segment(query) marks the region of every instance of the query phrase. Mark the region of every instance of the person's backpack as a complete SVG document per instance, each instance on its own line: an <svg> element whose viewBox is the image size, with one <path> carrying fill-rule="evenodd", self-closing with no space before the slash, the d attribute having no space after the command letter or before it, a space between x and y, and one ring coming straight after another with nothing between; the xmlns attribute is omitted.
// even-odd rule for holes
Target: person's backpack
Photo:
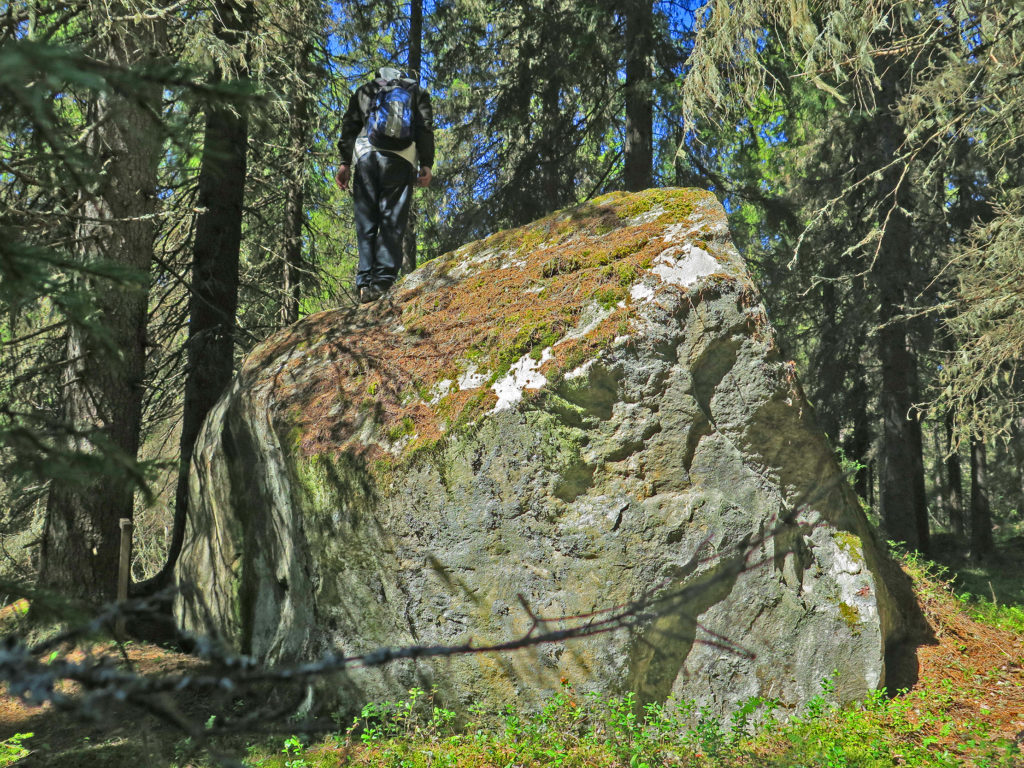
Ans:
<svg viewBox="0 0 1024 768"><path fill-rule="evenodd" d="M366 127L367 137L374 146L384 149L398 150L407 148L413 140L413 128L416 86L411 80L397 79L388 80L378 79L379 87L372 99L368 113Z"/></svg>

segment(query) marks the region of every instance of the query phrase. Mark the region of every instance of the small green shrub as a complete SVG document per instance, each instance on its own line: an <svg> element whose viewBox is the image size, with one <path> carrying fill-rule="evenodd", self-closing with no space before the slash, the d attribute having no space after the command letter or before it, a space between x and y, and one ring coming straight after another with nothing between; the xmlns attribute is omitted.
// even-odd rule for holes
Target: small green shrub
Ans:
<svg viewBox="0 0 1024 768"><path fill-rule="evenodd" d="M778 702L756 696L744 702L725 720L689 700L639 705L633 692L613 698L594 694L578 695L569 685L549 698L538 712L528 715L509 705L500 714L489 713L479 705L469 708L467 721L455 728L456 714L437 705L433 694L414 687L402 701L367 705L347 730L335 738L352 749L349 765L406 768L521 766L653 768L680 765L698 768L746 768L752 765L799 766L806 768L889 768L896 764L912 768L950 768L967 764L994 768L1010 768L1020 763L1020 750L1012 741L993 739L982 721L954 720L952 704L964 695L947 679L940 684L891 697L883 690L871 693L862 703L843 708L836 703L836 673L821 681L821 692L785 723L777 719ZM327 755L308 751L292 736L279 755L249 762L257 768L304 768L331 764ZM942 744L959 744L955 753Z"/></svg>
<svg viewBox="0 0 1024 768"><path fill-rule="evenodd" d="M411 417L405 416L396 424L387 430L387 436L390 442L395 442L404 437L414 434L415 430L415 423Z"/></svg>
<svg viewBox="0 0 1024 768"><path fill-rule="evenodd" d="M28 733L17 733L0 742L0 768L12 765L19 761L24 757L30 754L30 750L25 747L23 742L35 735L29 731Z"/></svg>
<svg viewBox="0 0 1024 768"><path fill-rule="evenodd" d="M300 756L305 750L305 746L299 738L294 735L285 740L281 753L287 758L284 764L285 768L310 768L311 764Z"/></svg>
<svg viewBox="0 0 1024 768"><path fill-rule="evenodd" d="M592 297L603 309L610 309L614 307L627 296L626 291L620 286L597 290Z"/></svg>
<svg viewBox="0 0 1024 768"><path fill-rule="evenodd" d="M967 610L974 619L980 622L1019 634L1024 635L1024 610L1019 606L994 603L983 598L972 600L970 595L965 594L958 597L965 605Z"/></svg>

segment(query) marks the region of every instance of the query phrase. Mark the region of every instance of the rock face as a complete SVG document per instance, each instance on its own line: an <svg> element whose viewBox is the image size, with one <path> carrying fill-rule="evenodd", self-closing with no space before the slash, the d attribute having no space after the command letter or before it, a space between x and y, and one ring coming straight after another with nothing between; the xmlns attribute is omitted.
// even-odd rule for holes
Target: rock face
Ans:
<svg viewBox="0 0 1024 768"><path fill-rule="evenodd" d="M436 686L449 704L535 705L567 679L581 690L636 691L639 703L678 697L723 713L755 694L795 707L820 692L820 681L837 670L838 698L849 702L884 684L886 651L905 631L898 586L796 383L792 364L781 359L761 300L729 236L724 213L712 194L690 190L659 190L633 195L616 194L467 246L425 265L369 309L325 312L305 319L256 348L207 422L197 446L191 478L191 522L179 567L178 619L191 632L214 633L239 651L272 663L312 658L331 650L351 656L385 646L487 645L512 640L530 631L558 630L641 600L621 629L501 654L473 654L345 671L322 694L350 705L403 696L411 685Z"/></svg>

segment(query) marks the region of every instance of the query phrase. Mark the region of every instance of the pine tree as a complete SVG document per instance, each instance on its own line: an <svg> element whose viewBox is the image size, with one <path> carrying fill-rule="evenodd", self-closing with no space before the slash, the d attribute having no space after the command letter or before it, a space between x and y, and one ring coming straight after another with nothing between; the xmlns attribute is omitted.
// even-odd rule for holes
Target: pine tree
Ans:
<svg viewBox="0 0 1024 768"><path fill-rule="evenodd" d="M198 186L199 215L194 239L187 352L188 360L183 401L177 490L175 494L173 532L164 569L143 587L147 590L164 586L169 580L182 545L188 502L188 478L195 441L206 415L226 389L234 373L239 264L248 144L248 118L246 105L219 100L207 105ZM213 31L237 64L233 73L220 66L214 72L214 84L233 75L244 79L248 68L248 36L256 22L255 4L246 1L220 0L214 4Z"/></svg>
<svg viewBox="0 0 1024 768"><path fill-rule="evenodd" d="M153 254L155 230L156 176L163 142L158 127L161 98L159 83L138 82L129 94L109 90L94 94L87 104L85 152L96 161L97 178L80 192L79 224L75 237L75 256L82 265L106 260L133 271L129 284L86 278L89 290L96 296L97 328L71 324L67 333L66 361L60 391L61 415L72 436L74 451L86 453L106 446L128 464L135 463L141 428L149 272ZM130 477L108 474L83 487L54 484L48 499L40 562L40 582L68 594L95 599L111 598L116 592L120 534L119 519L133 517L135 484ZM133 19L133 9L123 3L93 3L88 9L96 26L97 56L108 66L126 69L145 64L158 48L162 25L159 20Z"/></svg>
<svg viewBox="0 0 1024 768"><path fill-rule="evenodd" d="M703 158L722 180L729 169L737 172L727 191L743 201L751 253L760 262L772 304L796 354L806 366L805 380L833 439L855 452L848 457L869 465L865 425L874 422L882 463L879 475L880 504L891 534L923 549L927 544L920 417L936 391L938 362L931 352L941 293L950 283L949 256L971 241L970 230L982 221L956 215L949 193L963 176L962 148L966 139L979 159L993 151L1000 160L986 167L1020 167L1006 152L1014 80L998 73L1020 48L1020 12L992 2L918 4L897 0L858 3L836 0L816 6L784 0L772 3L710 3L686 83L684 110L699 128L721 121ZM1016 185L1015 173L994 173L973 165L971 197L991 201L1004 198L992 181ZM774 224L779 206L792 212L791 228L780 231ZM948 390L942 405L968 403L972 396ZM876 404L862 393L878 391Z"/></svg>

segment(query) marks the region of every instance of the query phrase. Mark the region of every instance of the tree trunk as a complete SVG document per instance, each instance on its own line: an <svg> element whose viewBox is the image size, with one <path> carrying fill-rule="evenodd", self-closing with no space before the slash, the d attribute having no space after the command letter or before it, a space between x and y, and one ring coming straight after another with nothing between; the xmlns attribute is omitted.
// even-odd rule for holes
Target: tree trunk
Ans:
<svg viewBox="0 0 1024 768"><path fill-rule="evenodd" d="M867 474L867 488L868 494L867 499L869 508L875 508L877 501L877 463L875 459L868 461Z"/></svg>
<svg viewBox="0 0 1024 768"><path fill-rule="evenodd" d="M924 554L929 554L931 549L926 487L922 429L920 416L916 413L908 417L909 425L908 429L910 440L909 446L912 460L913 504L914 523L917 533L917 549ZM916 402L919 389L915 374L913 382L912 396ZM916 375L916 358L914 371Z"/></svg>
<svg viewBox="0 0 1024 768"><path fill-rule="evenodd" d="M422 48L422 0L410 0L410 25L408 45L408 67L410 76L422 85L420 76ZM410 207L406 230L403 237L403 256L401 270L401 274L408 274L415 270L417 263L417 245L416 226L417 214L414 196L410 203Z"/></svg>
<svg viewBox="0 0 1024 768"><path fill-rule="evenodd" d="M561 108L560 100L561 90L559 82L554 78L549 78L541 91L542 110L546 117L540 142L539 153L540 168L538 197L542 202L542 216L561 208L561 181L559 171L560 136L559 136Z"/></svg>
<svg viewBox="0 0 1024 768"><path fill-rule="evenodd" d="M302 255L302 235L305 222L304 209L303 166L302 155L293 153L294 161L292 168L295 175L288 179L287 184L284 217L283 265L282 284L282 299L280 317L282 326L290 325L299 319L299 303L301 295ZM296 134L293 134L293 150L297 139Z"/></svg>
<svg viewBox="0 0 1024 768"><path fill-rule="evenodd" d="M926 501L923 495L923 468L919 422L910 415L916 398L916 359L908 351L904 321L890 315L881 319L884 325L879 334L879 358L881 363L882 383L880 397L883 422L883 443L879 481L879 501L880 511L890 537L903 542L911 549L926 552L928 547L928 534Z"/></svg>
<svg viewBox="0 0 1024 768"><path fill-rule="evenodd" d="M690 165L685 161L686 155L682 150L686 138L686 134L682 127L676 129L673 140L673 144L675 148L675 154L673 160L674 177L672 182L678 187L698 186L698 182Z"/></svg>
<svg viewBox="0 0 1024 768"><path fill-rule="evenodd" d="M625 105L624 188L630 191L639 191L652 187L653 151L653 109L651 87L651 76L647 57L651 53L653 44L653 7L650 0L626 0L624 9L625 25Z"/></svg>
<svg viewBox="0 0 1024 768"><path fill-rule="evenodd" d="M91 126L85 148L101 170L97 190L83 192L76 246L82 263L102 260L131 269L136 276L128 285L91 277L88 286L95 298L101 331L74 326L69 330L67 345L68 362L62 385L62 412L77 452L102 452L106 460L103 472L84 488L55 484L49 494L40 560L40 582L69 595L103 601L115 598L119 553L119 518L133 518L134 493L140 479L132 470L139 444L143 391L149 274L154 249L157 170L163 145L159 123L161 87L140 81L130 94L114 92L100 94L86 110ZM159 29L152 23L112 22L104 31L102 61L124 68L138 66L157 49Z"/></svg>
<svg viewBox="0 0 1024 768"><path fill-rule="evenodd" d="M174 526L167 561L159 574L138 588L145 593L168 583L183 542L188 499L188 477L195 439L207 414L231 381L234 368L234 335L238 297L238 276L247 154L248 132L247 110L244 104L214 103L207 111L198 185L198 202L203 211L198 218L193 252L192 287L187 348L188 356L180 446L179 475L176 493ZM246 33L253 28L256 16L252 2L235 3L228 0L219 0L215 5L218 16L216 35L231 46L246 46ZM237 76L245 77L247 69L243 66ZM218 72L215 81L222 79L226 73Z"/></svg>
<svg viewBox="0 0 1024 768"><path fill-rule="evenodd" d="M1018 422L1013 429L1008 447L1012 454L1012 467L1014 471L1016 480L1016 490L1014 502L1019 510L1024 508L1024 442L1024 432L1022 432L1021 424Z"/></svg>
<svg viewBox="0 0 1024 768"><path fill-rule="evenodd" d="M534 68L541 53L537 38L531 32L529 21L524 18L520 22L516 32L516 46L515 75L505 97L509 105L506 110L510 121L508 143L512 149L510 153L514 167L510 171L511 202L509 207L512 224L516 225L535 220L543 215L542 197L536 193L536 176L539 160L536 155L534 144L537 123L533 108L536 82Z"/></svg>
<svg viewBox="0 0 1024 768"><path fill-rule="evenodd" d="M408 45L409 49L408 56L408 65L410 76L420 82L421 78L420 74L422 50L422 30L423 4L422 0L410 0L410 28Z"/></svg>
<svg viewBox="0 0 1024 768"><path fill-rule="evenodd" d="M872 439L870 422L868 416L869 387L866 380L867 373L859 363L856 367L856 382L851 390L851 401L850 405L853 422L850 437L844 445L844 450L848 458L857 461L860 467L853 478L854 489L863 500L868 501L871 494L870 487L871 480L869 466L869 455Z"/></svg>
<svg viewBox="0 0 1024 768"><path fill-rule="evenodd" d="M280 318L282 326L290 325L298 320L301 291L303 229L305 225L304 204L304 184L306 172L306 158L310 145L308 85L305 81L312 50L307 38L308 32L302 27L301 2L296 4L295 28L291 31L290 40L296 51L292 64L295 77L289 112L289 175L286 181L283 248L282 299Z"/></svg>
<svg viewBox="0 0 1024 768"><path fill-rule="evenodd" d="M898 103L904 74L893 67L883 80L874 126L879 139L874 160L877 168L885 168L875 195L878 202L878 225L882 231L872 272L879 299L878 355L881 371L880 407L883 422L881 463L879 477L879 509L889 534L895 540L904 542L910 549L928 553L929 538L920 423L912 412L918 397L917 359L908 346L909 322L903 315L912 278L914 249L917 237L907 211L912 210L900 165L894 162L903 133L893 115L893 106Z"/></svg>
<svg viewBox="0 0 1024 768"><path fill-rule="evenodd" d="M944 421L945 431L945 448L947 455L945 461L947 486L946 503L946 510L951 530L957 541L963 541L965 536L962 484L962 471L959 452L953 449L953 416L952 411L947 411Z"/></svg>
<svg viewBox="0 0 1024 768"><path fill-rule="evenodd" d="M984 561L992 552L994 547L987 481L986 448L984 442L972 438L971 447L971 532L970 549L971 559L976 562Z"/></svg>

